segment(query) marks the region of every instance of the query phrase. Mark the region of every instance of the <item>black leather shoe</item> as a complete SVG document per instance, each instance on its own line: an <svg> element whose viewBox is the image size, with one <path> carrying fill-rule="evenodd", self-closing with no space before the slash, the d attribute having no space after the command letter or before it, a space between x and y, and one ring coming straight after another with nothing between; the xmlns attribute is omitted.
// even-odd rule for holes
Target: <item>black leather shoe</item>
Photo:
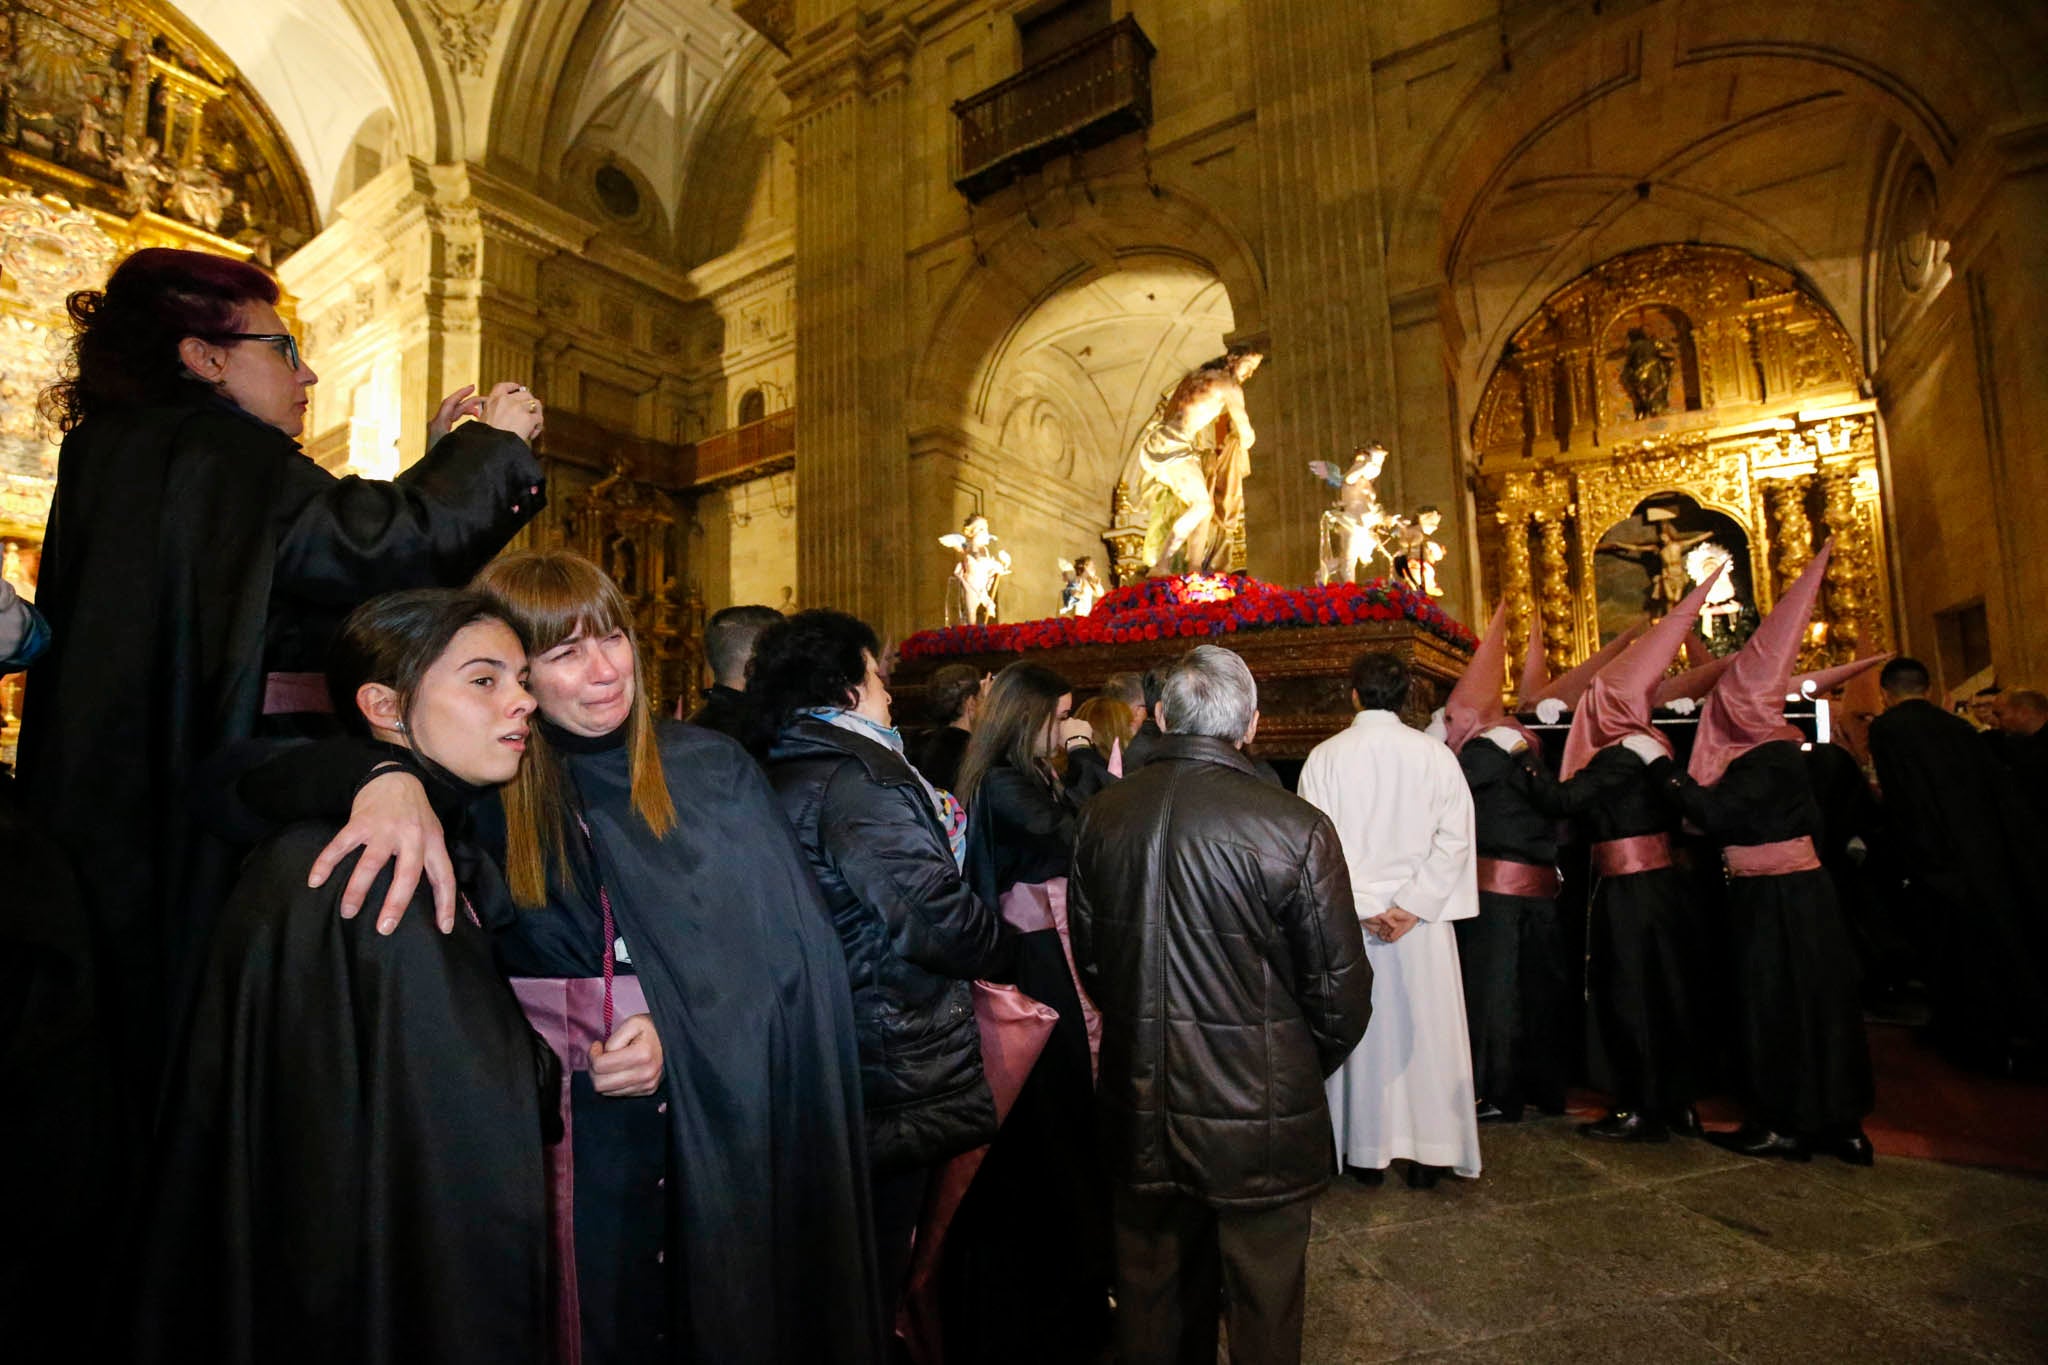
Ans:
<svg viewBox="0 0 2048 1365"><path fill-rule="evenodd" d="M1406 1177L1408 1186L1412 1189L1426 1190L1435 1188L1445 1168L1417 1163L1411 1161L1408 1166Z"/></svg>
<svg viewBox="0 0 2048 1365"><path fill-rule="evenodd" d="M1386 1171L1382 1168L1363 1168L1346 1166L1346 1173L1356 1182L1368 1188L1377 1188L1383 1185Z"/></svg>
<svg viewBox="0 0 2048 1365"><path fill-rule="evenodd" d="M1668 1124L1672 1132L1682 1136L1695 1137L1703 1136L1704 1132L1696 1108L1691 1105L1683 1105L1670 1114Z"/></svg>
<svg viewBox="0 0 2048 1365"><path fill-rule="evenodd" d="M1644 1143L1669 1141L1669 1129L1663 1122L1642 1113L1631 1111L1616 1111L1597 1121L1580 1125L1578 1130L1581 1135L1607 1141Z"/></svg>
<svg viewBox="0 0 2048 1365"><path fill-rule="evenodd" d="M1836 1138L1820 1146L1819 1149L1837 1157L1848 1164L1866 1167L1874 1166L1874 1148L1869 1138L1859 1129L1849 1136Z"/></svg>
<svg viewBox="0 0 2048 1365"><path fill-rule="evenodd" d="M1718 1147L1747 1156L1762 1158L1777 1158L1800 1162L1810 1161L1811 1151L1805 1142L1796 1137L1780 1134L1761 1126L1745 1123L1740 1129L1727 1133L1709 1133L1707 1139Z"/></svg>
<svg viewBox="0 0 2048 1365"><path fill-rule="evenodd" d="M1476 1121L1481 1124L1496 1123L1512 1123L1519 1122L1523 1116L1523 1111L1519 1106L1510 1112L1490 1102L1482 1100L1476 1104Z"/></svg>

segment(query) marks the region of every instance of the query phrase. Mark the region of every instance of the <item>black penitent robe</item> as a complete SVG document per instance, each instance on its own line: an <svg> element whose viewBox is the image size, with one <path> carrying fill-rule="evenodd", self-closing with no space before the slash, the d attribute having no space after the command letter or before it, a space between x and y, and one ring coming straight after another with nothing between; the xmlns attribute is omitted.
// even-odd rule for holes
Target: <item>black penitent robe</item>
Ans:
<svg viewBox="0 0 2048 1365"><path fill-rule="evenodd" d="M1056 928L1020 933L1012 982L1025 994L1057 1010L1059 1020L963 1198L945 1243L940 1292L947 1359L965 1365L1093 1360L1108 1340L1107 1302L1113 1278L1110 1183L1097 1146L1093 1068L1079 991ZM1056 788L1005 763L987 772L970 808L965 875L976 896L993 908L1018 885L1040 884L1067 877L1080 803L1112 780L1102 755L1082 745L1069 753L1068 782Z"/></svg>
<svg viewBox="0 0 2048 1365"><path fill-rule="evenodd" d="M806 863L760 768L737 743L697 727L667 723L659 731L663 767L678 814L675 830L655 840L631 805L625 731L592 744L549 728L549 740L562 753L589 826L600 877L663 1044L668 1231L666 1278L674 1347L662 1359L735 1365L853 1365L880 1360L884 1336L871 1227L858 1059L847 965ZM587 896L584 879L570 878L561 896ZM579 917L595 923L600 907L582 903Z"/></svg>
<svg viewBox="0 0 2048 1365"><path fill-rule="evenodd" d="M1455 921L1477 1096L1513 1116L1530 1103L1552 1111L1563 1109L1568 1078L1566 1051L1572 998L1567 975L1568 954L1560 925L1556 898L1512 896L1481 890L1478 916ZM1568 810L1558 782L1529 750L1511 754L1482 737L1473 737L1457 755L1474 801L1477 856L1549 868L1558 864L1558 821Z"/></svg>
<svg viewBox="0 0 2048 1365"><path fill-rule="evenodd" d="M153 1154L131 1358L139 1362L293 1365L504 1365L550 1359L543 1094L552 1106L558 1074L493 962L489 933L463 916L450 936L438 933L424 886L393 935L377 935L372 914L343 921L337 908L351 863L317 891L306 888L306 868L337 829L333 822L296 825L266 842L247 860L213 937Z"/></svg>
<svg viewBox="0 0 2048 1365"><path fill-rule="evenodd" d="M1824 868L1774 875L1729 877L1725 894L1734 973L1733 1007L1736 1064L1748 1118L1779 1133L1826 1137L1858 1128L1873 1104L1873 1082L1857 993L1855 956L1837 905L1833 880ZM1739 755L1711 788L1680 777L1674 784L1675 797L1689 819L1723 845L1757 845L1823 835L1822 821L1798 744L1775 740Z"/></svg>
<svg viewBox="0 0 2048 1365"><path fill-rule="evenodd" d="M50 652L31 670L19 763L26 792L78 873L94 951L98 1003L127 1113L130 1151L139 1151L177 998L233 877L233 849L202 831L185 788L197 764L225 744L257 733L267 671L323 668L327 628L352 606L389 589L462 584L539 509L540 467L524 441L486 426L465 423L391 483L337 477L308 460L289 437L226 403L205 398L191 405L96 416L66 436L37 599L54 630Z"/></svg>
<svg viewBox="0 0 2048 1365"><path fill-rule="evenodd" d="M2048 865L2042 851L2048 836L2005 770L1993 761L1969 724L1922 699L1900 702L1871 723L1869 742L1880 785L1887 828L1900 844L1916 911L1931 911L1935 925L1927 967L1935 1012L1934 1028L1944 1044L1967 1057L1995 1060L2016 1042L2048 1042Z"/></svg>
<svg viewBox="0 0 2048 1365"><path fill-rule="evenodd" d="M1595 877L1588 913L1588 992L1605 1066L1595 1068L1594 1082L1613 1096L1617 1108L1664 1117L1697 1099L1706 1090L1713 1056L1703 999L1707 935L1686 871L1677 866L1613 877ZM1561 788L1563 799L1590 843L1674 830L1678 817L1664 790L1670 760L1649 765L1618 743L1601 750Z"/></svg>

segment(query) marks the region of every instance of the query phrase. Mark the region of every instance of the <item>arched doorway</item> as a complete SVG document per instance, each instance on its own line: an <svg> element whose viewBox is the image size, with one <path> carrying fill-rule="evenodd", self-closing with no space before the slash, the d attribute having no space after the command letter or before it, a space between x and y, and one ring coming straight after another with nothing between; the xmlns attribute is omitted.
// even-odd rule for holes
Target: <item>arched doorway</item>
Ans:
<svg viewBox="0 0 2048 1365"><path fill-rule="evenodd" d="M938 310L911 385L911 499L915 619L920 626L941 624L948 559L936 540L974 512L986 515L1015 567L999 602L1005 620L1053 615L1059 601L1059 560L1089 553L1103 570L1111 566L1103 536L1118 517L1117 490L1143 424L1178 376L1263 326L1255 268L1246 245L1193 201L1110 180L1095 187L1093 204L1061 225L1034 228L1020 219L985 243L981 257Z"/></svg>
<svg viewBox="0 0 2048 1365"><path fill-rule="evenodd" d="M1837 319L1793 272L1733 248L1669 244L1628 252L1601 263L1551 295L1512 334L1482 392L1471 434L1477 456L1483 556L1492 590L1510 604L1516 647L1540 627L1552 670L1568 667L1655 603L1648 594L1652 560L1665 540L1713 542L1735 557L1735 602L1713 623L1724 647L1803 568L1824 539L1836 537L1818 653L1837 659L1888 645L1893 633L1877 463L1877 418L1853 344Z"/></svg>

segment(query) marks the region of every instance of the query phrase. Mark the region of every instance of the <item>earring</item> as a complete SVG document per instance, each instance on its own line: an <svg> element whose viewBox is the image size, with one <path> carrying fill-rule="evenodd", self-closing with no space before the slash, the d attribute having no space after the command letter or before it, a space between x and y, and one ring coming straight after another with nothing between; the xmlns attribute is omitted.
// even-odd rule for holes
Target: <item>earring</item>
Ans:
<svg viewBox="0 0 2048 1365"><path fill-rule="evenodd" d="M403 733L407 732L408 728L406 721L400 720L395 723L395 728L398 732Z"/></svg>

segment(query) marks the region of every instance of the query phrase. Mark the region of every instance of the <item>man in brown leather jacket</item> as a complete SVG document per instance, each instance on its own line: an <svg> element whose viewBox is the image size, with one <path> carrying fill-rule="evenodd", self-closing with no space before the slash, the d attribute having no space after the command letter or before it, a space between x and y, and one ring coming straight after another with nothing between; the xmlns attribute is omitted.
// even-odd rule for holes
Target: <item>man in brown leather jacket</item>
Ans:
<svg viewBox="0 0 2048 1365"><path fill-rule="evenodd" d="M1241 1365L1300 1360L1311 1202L1337 1170L1323 1083L1362 1038L1370 1012L1371 982L1345 859L1334 827L1313 806L1261 780L1239 750L1257 730L1256 685L1242 660L1229 650L1204 645L1180 659L1164 683L1159 710L1164 737L1146 767L1095 796L1081 813L1069 890L1074 951L1085 983L1104 1016L1097 1105L1114 1196L1119 1360L1129 1365L1215 1361L1218 1317L1227 1298L1231 1359Z"/></svg>

